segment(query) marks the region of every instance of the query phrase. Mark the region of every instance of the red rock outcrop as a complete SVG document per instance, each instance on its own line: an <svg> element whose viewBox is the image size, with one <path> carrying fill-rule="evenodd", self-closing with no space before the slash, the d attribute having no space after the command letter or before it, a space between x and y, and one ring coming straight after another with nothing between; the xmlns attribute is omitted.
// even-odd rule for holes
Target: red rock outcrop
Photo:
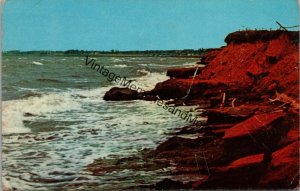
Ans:
<svg viewBox="0 0 300 191"><path fill-rule="evenodd" d="M228 35L225 40L228 45L218 51L194 81L190 97L194 99L206 98L211 100L211 108L202 113L208 118L206 126L198 127L189 126L182 129L178 134L200 134L205 137L211 137L210 141L203 143L200 138L193 140L191 144L187 141L181 145L179 139L171 139L160 145L155 152L157 159L171 161L176 164L176 174L190 175L199 172L203 174L202 179L191 184L194 189L238 189L257 188L287 189L296 188L299 184L299 69L298 65L299 61L298 45L299 39L298 32L280 31L239 31ZM158 84L152 92L158 95L163 99L178 98L184 95L191 83L191 78L187 79L172 79ZM195 163L195 156L206 153L201 160Z"/></svg>
<svg viewBox="0 0 300 191"><path fill-rule="evenodd" d="M267 113L255 115L252 117L240 123L229 129L225 132L225 136L222 138L225 140L243 137L246 136L253 136L269 131L271 131L274 126L279 125L279 121L285 116L283 112L276 112L272 113Z"/></svg>
<svg viewBox="0 0 300 191"><path fill-rule="evenodd" d="M215 58L222 49L223 48L215 48L217 49L213 49L208 52L207 52L201 57L201 61L197 63L200 64L206 65L208 64Z"/></svg>
<svg viewBox="0 0 300 191"><path fill-rule="evenodd" d="M211 176L207 177L207 179L201 180L193 184L193 189L225 189L223 188L230 189L247 189L256 188L259 181L261 177L264 172L264 167L265 165L263 161L263 154L254 155L245 157L232 162L227 166L211 168L212 174Z"/></svg>
<svg viewBox="0 0 300 191"><path fill-rule="evenodd" d="M299 59L298 48L298 44L293 41L290 36L297 36L296 32L285 32L274 33L277 35L272 35L264 40L259 40L260 38L256 37L255 42L247 41L238 41L238 37L236 40L228 40L228 44L210 63L207 67L203 69L200 79L212 79L224 82L226 84L233 84L236 86L246 88L253 88L253 91L260 94L269 93L274 93L275 90L282 92L286 92L289 95L298 98L298 91L295 91L299 85L298 77L299 73L298 63ZM233 33L226 38L235 38L233 37L238 34ZM239 32L238 36L246 33L249 34L249 30L245 32ZM235 44L237 40L240 44ZM253 30L251 33L256 34ZM266 31L265 34L269 34Z"/></svg>
<svg viewBox="0 0 300 191"><path fill-rule="evenodd" d="M260 188L269 189L283 188L288 189L294 188L299 185L299 142L297 141L277 151L272 154L272 159L268 167L267 172L261 179L259 184Z"/></svg>

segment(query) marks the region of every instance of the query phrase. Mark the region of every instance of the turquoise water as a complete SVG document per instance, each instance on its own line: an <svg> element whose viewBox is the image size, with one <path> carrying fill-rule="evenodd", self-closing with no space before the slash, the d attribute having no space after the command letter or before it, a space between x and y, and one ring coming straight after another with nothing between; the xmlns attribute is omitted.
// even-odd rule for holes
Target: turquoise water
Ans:
<svg viewBox="0 0 300 191"><path fill-rule="evenodd" d="M145 172L129 169L125 171L109 173L101 176L93 176L85 167L96 159L115 158L134 155L145 148L154 148L161 142L167 139L169 133L178 127L183 126L186 122L162 109L151 102L141 101L106 102L102 98L107 90L116 85L108 81L101 75L85 66L85 57L69 57L37 56L24 55L26 56L4 56L2 67L2 123L3 143L2 147L3 167L3 181L6 186L20 190L70 190L102 190L121 189L131 186L139 185L142 180L144 184L155 182L160 179L157 171ZM106 66L110 71L130 79L135 80L135 84L147 90L152 89L156 83L167 79L165 73L168 68L182 66L193 66L197 60L193 58L165 58L133 57L96 57L98 63ZM79 187L73 186L80 183Z"/></svg>

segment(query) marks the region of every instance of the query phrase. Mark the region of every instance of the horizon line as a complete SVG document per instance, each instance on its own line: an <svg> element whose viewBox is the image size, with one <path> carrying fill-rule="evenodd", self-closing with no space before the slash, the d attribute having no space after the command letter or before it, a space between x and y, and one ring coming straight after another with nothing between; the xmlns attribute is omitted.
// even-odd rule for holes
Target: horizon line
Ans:
<svg viewBox="0 0 300 191"><path fill-rule="evenodd" d="M122 52L139 51L178 51L187 50L191 50L195 51L203 49L203 50L208 49L213 49L223 47L221 46L219 47L215 47L199 48L195 49L191 48L177 49L142 49L122 50L115 49L107 50L92 50L76 49L58 50L20 50L16 49L6 50L2 50L3 54L5 52L11 52L15 51L22 52L59 52L74 51L78 51L95 52L110 52L114 51L115 53L118 52Z"/></svg>

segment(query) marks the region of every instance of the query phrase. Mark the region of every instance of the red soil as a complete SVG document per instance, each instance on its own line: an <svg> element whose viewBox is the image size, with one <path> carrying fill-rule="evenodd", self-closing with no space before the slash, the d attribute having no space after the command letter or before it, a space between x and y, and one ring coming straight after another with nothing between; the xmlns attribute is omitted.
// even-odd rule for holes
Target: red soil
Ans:
<svg viewBox="0 0 300 191"><path fill-rule="evenodd" d="M207 79L219 81L222 81L227 84L244 88L253 88L253 91L262 94L275 91L284 92L293 97L298 99L298 91L299 83L298 79L299 75L299 69L298 65L299 59L298 48L298 44L291 41L290 34L291 32L281 32L277 38L264 41L248 42L237 44L232 41L213 59L207 67L202 70L202 74L197 78L202 79Z"/></svg>

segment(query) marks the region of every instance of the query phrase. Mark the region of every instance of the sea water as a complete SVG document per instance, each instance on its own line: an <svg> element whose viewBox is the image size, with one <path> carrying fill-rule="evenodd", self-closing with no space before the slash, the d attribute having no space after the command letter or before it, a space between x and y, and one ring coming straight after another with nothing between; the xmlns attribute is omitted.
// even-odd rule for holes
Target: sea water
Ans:
<svg viewBox="0 0 300 191"><path fill-rule="evenodd" d="M2 68L2 154L3 182L5 186L17 190L115 190L137 185L142 180L144 184L156 182L159 178L155 171L151 172L134 171L129 169L124 171L109 173L99 176L94 176L86 170L86 166L90 164L96 159L115 157L124 157L133 155L146 148L152 149L168 138L170 133L176 128L186 125L186 122L164 110L152 102L139 100L114 102L102 100L105 92L117 85L109 81L100 74L85 66L85 56L36 56L28 54L20 56L12 55L3 57ZM97 62L118 75L134 80L134 84L146 90L151 90L157 83L168 79L166 72L168 68L187 66L193 66L198 59L192 58L133 57L90 57L95 58ZM71 186L80 183L80 187Z"/></svg>

